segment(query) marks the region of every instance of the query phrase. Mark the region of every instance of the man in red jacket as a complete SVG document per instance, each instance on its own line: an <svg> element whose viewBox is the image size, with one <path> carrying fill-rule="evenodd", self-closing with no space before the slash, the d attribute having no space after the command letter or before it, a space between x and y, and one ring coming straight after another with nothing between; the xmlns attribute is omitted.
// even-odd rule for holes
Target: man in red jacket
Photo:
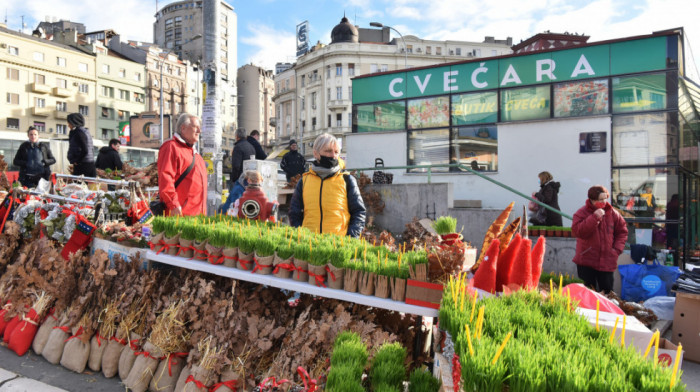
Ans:
<svg viewBox="0 0 700 392"><path fill-rule="evenodd" d="M167 206L166 215L195 215L206 214L206 205L208 184L206 164L196 151L195 146L201 134L201 122L197 116L184 113L178 119L173 137L164 142L159 151L158 160L158 181L160 198ZM175 184L178 180L189 168L194 159L194 164L192 168L183 178L177 188Z"/></svg>
<svg viewBox="0 0 700 392"><path fill-rule="evenodd" d="M577 239L576 252L573 261L577 266L578 275L588 287L596 291L611 292L613 288L614 272L616 270L618 257L623 252L628 236L628 230L624 219L608 202L609 193L606 188L600 185L595 185L588 190L588 198L584 206L577 211L573 218L572 231Z"/></svg>

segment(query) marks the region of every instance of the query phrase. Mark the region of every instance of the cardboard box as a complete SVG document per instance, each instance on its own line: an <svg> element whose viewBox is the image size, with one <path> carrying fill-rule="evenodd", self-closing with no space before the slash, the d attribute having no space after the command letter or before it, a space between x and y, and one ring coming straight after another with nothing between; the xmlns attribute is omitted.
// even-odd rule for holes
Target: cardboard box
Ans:
<svg viewBox="0 0 700 392"><path fill-rule="evenodd" d="M131 261L131 256L141 255L142 269L148 269L148 261L145 257L146 251L149 249L126 246L106 240L94 237L91 249L91 254L94 254L96 249L100 249L106 252L110 261L113 266L115 254L119 254L122 258L124 260L128 262Z"/></svg>
<svg viewBox="0 0 700 392"><path fill-rule="evenodd" d="M680 292L676 292L676 298L672 330L672 340L674 344L682 343L686 358L695 362L700 362L700 295L696 294Z"/></svg>
<svg viewBox="0 0 700 392"><path fill-rule="evenodd" d="M434 359L433 374L436 378L442 382L442 387L441 391L452 392L453 390L452 370L451 365L445 356L435 352Z"/></svg>

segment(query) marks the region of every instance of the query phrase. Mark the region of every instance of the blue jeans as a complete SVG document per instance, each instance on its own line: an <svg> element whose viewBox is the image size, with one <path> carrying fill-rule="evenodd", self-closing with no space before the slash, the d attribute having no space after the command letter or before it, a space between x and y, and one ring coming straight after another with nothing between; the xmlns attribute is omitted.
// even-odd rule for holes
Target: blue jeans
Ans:
<svg viewBox="0 0 700 392"><path fill-rule="evenodd" d="M237 200L241 197L245 189L244 185L237 181L236 180L229 190L229 195L225 203L220 206L219 213L226 214L229 209L235 202Z"/></svg>

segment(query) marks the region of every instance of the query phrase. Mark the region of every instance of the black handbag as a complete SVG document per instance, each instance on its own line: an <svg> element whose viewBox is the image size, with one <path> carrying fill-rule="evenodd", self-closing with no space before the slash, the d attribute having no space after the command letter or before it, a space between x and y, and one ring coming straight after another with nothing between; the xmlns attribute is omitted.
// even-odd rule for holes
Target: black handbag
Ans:
<svg viewBox="0 0 700 392"><path fill-rule="evenodd" d="M166 202L163 202L159 197L149 203L149 207L151 211L154 216L163 216L167 208ZM195 155L194 155L191 163L184 173L180 175L180 177L176 180L175 185L175 190L187 176L194 167L195 159Z"/></svg>
<svg viewBox="0 0 700 392"><path fill-rule="evenodd" d="M375 170L373 175L372 182L375 184L393 184L393 173L385 173L379 170ZM383 158L375 158L375 167L384 167Z"/></svg>

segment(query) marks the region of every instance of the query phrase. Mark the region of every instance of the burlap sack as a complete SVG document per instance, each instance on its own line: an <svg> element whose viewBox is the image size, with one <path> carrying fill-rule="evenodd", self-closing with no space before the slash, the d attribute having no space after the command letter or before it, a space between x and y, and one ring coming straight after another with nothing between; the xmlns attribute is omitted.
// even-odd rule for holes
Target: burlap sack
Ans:
<svg viewBox="0 0 700 392"><path fill-rule="evenodd" d="M293 260L293 256L286 259L282 259L275 253L273 260L273 275L280 278L287 279L291 278L292 274L294 270Z"/></svg>
<svg viewBox="0 0 700 392"><path fill-rule="evenodd" d="M376 274L368 272L362 271L359 274L358 289L361 294L370 296L374 295L375 286L376 278Z"/></svg>
<svg viewBox="0 0 700 392"><path fill-rule="evenodd" d="M188 240L181 237L179 239L179 251L177 255L188 259L193 258L194 252L192 246L194 241L192 240Z"/></svg>
<svg viewBox="0 0 700 392"><path fill-rule="evenodd" d="M343 268L337 268L330 264L328 264L327 277L327 283L328 288L343 290L344 279L344 275L345 269Z"/></svg>
<svg viewBox="0 0 700 392"><path fill-rule="evenodd" d="M242 252L239 247L238 255L238 259L236 263L236 268L247 271L252 271L254 264L253 262L254 252L247 254Z"/></svg>
<svg viewBox="0 0 700 392"><path fill-rule="evenodd" d="M227 267L234 268L236 267L236 261L238 257L238 248L224 248L222 251L223 259L224 257L223 265Z"/></svg>
<svg viewBox="0 0 700 392"><path fill-rule="evenodd" d="M208 392L208 388L212 387L218 381L218 377L214 373L213 371L204 369L198 365L194 365L192 369L191 374L192 378L188 377L191 381L185 383L184 392ZM195 380L205 387L200 388L195 381Z"/></svg>
<svg viewBox="0 0 700 392"><path fill-rule="evenodd" d="M176 385L181 372L186 365L187 357L187 353L174 353L166 356L166 358L160 361L157 369L151 380L149 387L149 391L156 392L171 392L175 391Z"/></svg>
<svg viewBox="0 0 700 392"><path fill-rule="evenodd" d="M218 265L222 264L225 260L222 256L223 247L217 247L213 246L208 243L204 246L207 253L207 261L211 264Z"/></svg>
<svg viewBox="0 0 700 392"><path fill-rule="evenodd" d="M92 338L90 342L90 353L88 361L88 366L92 371L97 372L101 371L102 358L110 339L108 339L99 335L98 331Z"/></svg>
<svg viewBox="0 0 700 392"><path fill-rule="evenodd" d="M189 367L185 366L180 373L177 382L175 389L176 392L184 391L184 390L186 383L187 378L191 375L191 370Z"/></svg>
<svg viewBox="0 0 700 392"><path fill-rule="evenodd" d="M226 392L243 391L245 390L244 385L241 380L242 380L238 373L230 369L222 372L219 383L217 384L218 388L217 387L216 392Z"/></svg>
<svg viewBox="0 0 700 392"><path fill-rule="evenodd" d="M385 299L390 296L389 277L381 275L377 275L375 283L375 292L374 294L376 297Z"/></svg>
<svg viewBox="0 0 700 392"><path fill-rule="evenodd" d="M66 343L61 357L60 364L64 367L77 373L82 373L85 369L90 353L90 347L89 338L87 342L85 342L81 339L85 338L84 333L86 332L82 332L82 327L74 327L73 334Z"/></svg>
<svg viewBox="0 0 700 392"><path fill-rule="evenodd" d="M120 338L115 337L109 341L102 357L101 367L103 375L107 378L113 377L117 374L119 366L119 360L123 349L128 346L128 343ZM124 341L123 345L121 341Z"/></svg>
<svg viewBox="0 0 700 392"><path fill-rule="evenodd" d="M149 341L144 344L143 350L139 351L135 361L125 382L126 387L133 392L145 392L148 388L152 378L156 371L163 356L163 352Z"/></svg>
<svg viewBox="0 0 700 392"><path fill-rule="evenodd" d="M273 268L273 263L274 255L266 256L258 256L257 252L254 252L254 266L253 270L258 274L265 275L271 275Z"/></svg>
<svg viewBox="0 0 700 392"><path fill-rule="evenodd" d="M122 351L120 355L119 361L118 372L121 380L125 381L127 378L136 359L135 353L139 351L138 342L141 338L141 335L131 332L130 335L130 341L127 345Z"/></svg>
<svg viewBox="0 0 700 392"><path fill-rule="evenodd" d="M163 240L164 236L164 232L161 232L151 237L150 242L150 247L153 251L158 252L162 251L164 247L160 242Z"/></svg>
<svg viewBox="0 0 700 392"><path fill-rule="evenodd" d="M319 287L323 287L326 283L326 264L320 266L308 264L308 282L310 285L314 285Z"/></svg>
<svg viewBox="0 0 700 392"><path fill-rule="evenodd" d="M194 249L193 251L194 259L198 261L208 261L208 255L206 247L209 241L205 240L202 242L194 241L192 245Z"/></svg>
<svg viewBox="0 0 700 392"><path fill-rule="evenodd" d="M42 351L46 344L53 328L58 325L58 319L53 315L49 315L41 325L38 330L32 343L32 347L34 351L37 355L41 355Z"/></svg>
<svg viewBox="0 0 700 392"><path fill-rule="evenodd" d="M354 293L358 291L359 275L360 270L353 270L347 269L349 270L345 270L343 282L343 288L345 291Z"/></svg>
<svg viewBox="0 0 700 392"><path fill-rule="evenodd" d="M295 270L293 274L293 279L297 281L308 282L308 262L303 260L299 260L294 257L294 262Z"/></svg>
<svg viewBox="0 0 700 392"><path fill-rule="evenodd" d="M55 365L60 363L65 344L65 340L69 338L70 334L62 329L54 327L51 332L47 341L42 350L42 356L50 363ZM67 322L67 318L65 316L60 320L64 323Z"/></svg>
<svg viewBox="0 0 700 392"><path fill-rule="evenodd" d="M397 301L404 302L406 297L406 279L398 278L391 278L391 294L392 300Z"/></svg>
<svg viewBox="0 0 700 392"><path fill-rule="evenodd" d="M167 244L163 247L167 250L167 254L173 256L177 255L179 248L178 249L180 235L178 232L176 235L172 237L168 237L164 236L163 241Z"/></svg>

